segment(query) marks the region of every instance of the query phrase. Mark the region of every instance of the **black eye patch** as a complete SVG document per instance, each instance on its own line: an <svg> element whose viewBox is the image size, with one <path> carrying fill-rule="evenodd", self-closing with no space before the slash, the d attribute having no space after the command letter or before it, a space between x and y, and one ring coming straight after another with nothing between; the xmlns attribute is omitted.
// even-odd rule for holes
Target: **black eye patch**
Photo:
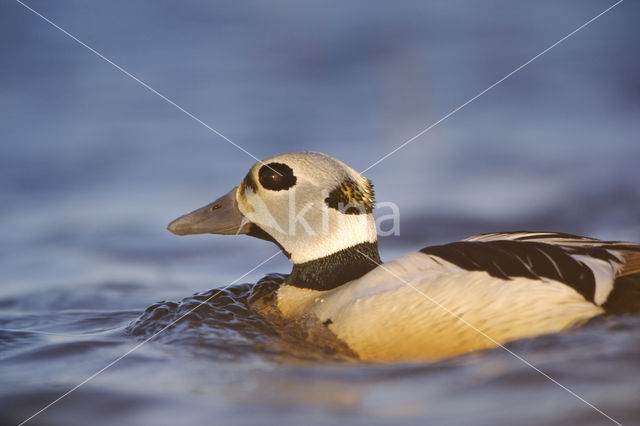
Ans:
<svg viewBox="0 0 640 426"><path fill-rule="evenodd" d="M295 185L297 179L292 170L288 165L274 162L262 166L259 171L258 174L260 184L266 189L276 191L285 190Z"/></svg>

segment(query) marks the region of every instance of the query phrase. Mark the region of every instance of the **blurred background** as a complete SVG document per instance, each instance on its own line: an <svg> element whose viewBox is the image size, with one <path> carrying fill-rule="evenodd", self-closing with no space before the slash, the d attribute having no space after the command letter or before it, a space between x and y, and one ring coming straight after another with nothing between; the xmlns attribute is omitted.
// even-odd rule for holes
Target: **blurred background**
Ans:
<svg viewBox="0 0 640 426"><path fill-rule="evenodd" d="M290 151L311 150L331 154L360 171L609 6L607 1L489 2L473 7L467 2L405 2L391 6L383 2L323 3L267 2L124 2L33 1L34 8L259 158ZM0 149L3 235L2 266L4 279L20 287L46 279L85 279L84 274L150 274L171 267L180 277L195 272L195 265L222 274L245 271L246 258L239 270L228 262L242 253L262 260L272 247L249 238L205 237L176 238L164 229L168 221L216 198L238 183L255 161L15 2L2 3L0 104L4 135ZM635 26L639 4L627 1L369 171L379 201L394 201L401 209L400 236L382 239L382 249L404 251L476 233L520 229L537 229L578 233L608 239L640 240L640 181L637 170L640 153L640 34Z"/></svg>
<svg viewBox="0 0 640 426"><path fill-rule="evenodd" d="M602 0L396 2L362 1L349 2L119 1L100 2L31 0L26 3L259 158L290 151L324 151L360 171L614 3ZM0 305L13 325L25 312L50 313L49 322L60 309L140 309L159 299L177 298L226 284L275 252L270 244L245 237L202 236L178 238L164 229L169 221L218 197L240 182L254 160L17 3L5 0L0 6L0 113L3 137L0 146L0 275ZM640 241L640 79L640 4L628 0L366 173L374 183L378 200L395 202L401 210L400 235L381 239L382 258L387 260L408 251L478 233L524 229L570 232L601 238ZM291 268L281 255L242 281L254 281L267 272L288 272Z"/></svg>

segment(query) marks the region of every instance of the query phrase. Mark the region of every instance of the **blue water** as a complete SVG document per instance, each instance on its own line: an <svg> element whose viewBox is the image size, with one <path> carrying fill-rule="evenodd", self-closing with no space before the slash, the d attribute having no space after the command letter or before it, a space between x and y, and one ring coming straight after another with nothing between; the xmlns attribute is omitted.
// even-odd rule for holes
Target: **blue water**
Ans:
<svg viewBox="0 0 640 426"><path fill-rule="evenodd" d="M191 295L227 285L277 251L273 245L245 237L202 236L179 238L164 230L169 220L209 202L239 183L254 160L14 1L0 3L0 113L3 137L0 146L0 424L18 424L140 343L179 306L193 302ZM612 4L605 1L496 1L481 3L457 2L258 2L135 2L28 1L29 5L259 158L289 151L314 150L334 155L360 171ZM382 257L387 260L409 251L482 232L533 229L570 232L608 239L640 241L638 161L640 157L640 60L639 3L626 1L366 173L375 184L378 200L396 202L401 212L400 235L380 239ZM242 285L227 299L214 298L208 320L171 327L33 419L30 424L329 424L608 424L606 418L501 349L435 363L423 364L368 365L321 353L268 327L245 310ZM640 316L597 319L576 331L513 343L508 347L624 425L639 423ZM289 273L289 262L281 254L239 281L252 284L270 272ZM167 307L139 333L131 332L135 320L161 300Z"/></svg>

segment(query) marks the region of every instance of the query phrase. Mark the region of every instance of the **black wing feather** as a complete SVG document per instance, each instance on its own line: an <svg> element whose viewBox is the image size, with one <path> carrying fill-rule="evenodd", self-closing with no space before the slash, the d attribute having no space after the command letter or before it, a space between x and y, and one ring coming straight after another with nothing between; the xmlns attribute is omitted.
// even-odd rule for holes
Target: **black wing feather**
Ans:
<svg viewBox="0 0 640 426"><path fill-rule="evenodd" d="M533 279L546 278L561 282L573 288L587 300L594 302L596 284L594 274L588 266L571 256L573 254L581 254L596 258L620 263L620 260L604 248L594 247L562 247L545 243L524 240L501 240L481 242L471 241L463 241L437 246L422 248L421 252L430 255L439 257L466 270L473 271L484 271L494 277L506 280L516 277L521 277Z"/></svg>

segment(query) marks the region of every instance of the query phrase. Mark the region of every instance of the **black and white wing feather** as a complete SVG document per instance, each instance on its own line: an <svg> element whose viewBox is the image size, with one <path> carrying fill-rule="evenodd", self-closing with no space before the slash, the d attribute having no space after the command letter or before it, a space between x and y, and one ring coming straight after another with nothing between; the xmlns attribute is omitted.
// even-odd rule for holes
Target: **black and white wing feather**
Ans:
<svg viewBox="0 0 640 426"><path fill-rule="evenodd" d="M640 310L640 245L626 242L607 241L561 233L517 231L518 232L482 234L461 241L439 246L427 247L419 251L431 256L436 260L439 258L469 271L484 271L493 277L506 280L517 277L522 277L538 280L552 280L561 282L571 287L589 301L611 312L624 312Z"/></svg>

